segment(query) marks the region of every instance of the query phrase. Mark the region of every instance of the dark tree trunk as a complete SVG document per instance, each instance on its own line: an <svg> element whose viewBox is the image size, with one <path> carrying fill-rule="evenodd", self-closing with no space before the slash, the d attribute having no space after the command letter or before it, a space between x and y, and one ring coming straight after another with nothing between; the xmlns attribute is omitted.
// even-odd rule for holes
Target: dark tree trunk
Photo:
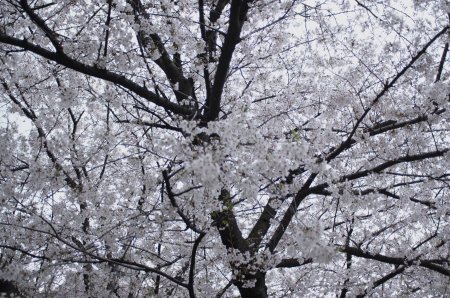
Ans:
<svg viewBox="0 0 450 298"><path fill-rule="evenodd" d="M245 286L244 282L237 282L234 284L238 287L241 297L244 298L268 298L267 289L267 287L265 283L265 273L257 273L257 274L246 280L254 282L256 278L256 282L253 287L243 287Z"/></svg>
<svg viewBox="0 0 450 298"><path fill-rule="evenodd" d="M13 282L7 280L1 279L0 280L0 296L3 297L23 297L19 295L21 294L20 293L16 286L15 286Z"/></svg>

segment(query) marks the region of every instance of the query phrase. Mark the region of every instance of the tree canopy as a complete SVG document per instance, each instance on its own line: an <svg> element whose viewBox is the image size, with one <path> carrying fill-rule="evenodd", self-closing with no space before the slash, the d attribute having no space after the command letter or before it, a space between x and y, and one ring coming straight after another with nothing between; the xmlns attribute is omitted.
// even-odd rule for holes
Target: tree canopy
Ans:
<svg viewBox="0 0 450 298"><path fill-rule="evenodd" d="M0 292L27 297L438 297L449 296L450 179L449 167L449 68L448 60L450 7L446 0L425 1L213 0L1 0L0 5L0 281Z"/></svg>

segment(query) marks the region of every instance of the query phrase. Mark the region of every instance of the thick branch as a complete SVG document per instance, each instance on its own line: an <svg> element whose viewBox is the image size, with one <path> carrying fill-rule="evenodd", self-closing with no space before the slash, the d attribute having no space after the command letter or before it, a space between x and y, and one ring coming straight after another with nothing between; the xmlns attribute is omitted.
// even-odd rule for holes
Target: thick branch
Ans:
<svg viewBox="0 0 450 298"><path fill-rule="evenodd" d="M213 85L211 89L211 96L206 101L206 110L202 120L206 123L215 120L219 115L221 99L222 94L235 48L240 40L240 35L249 7L249 1L233 0L231 3L228 32L227 32L219 59L219 61L216 72Z"/></svg>
<svg viewBox="0 0 450 298"><path fill-rule="evenodd" d="M406 266L399 266L398 268L385 275L379 279L372 283L371 287L366 289L363 293L356 296L357 298L361 298L366 296L371 290L385 283L396 276L402 273L403 273L406 268Z"/></svg>
<svg viewBox="0 0 450 298"><path fill-rule="evenodd" d="M248 242L243 238L242 233L237 223L233 210L232 211L233 205L230 196L229 192L226 190L222 190L219 199L222 203L224 207L222 211L216 211L211 214L211 216L214 221L214 225L216 225L220 235L222 242L226 247L228 249L236 249L242 252L246 252L249 246Z"/></svg>
<svg viewBox="0 0 450 298"><path fill-rule="evenodd" d="M440 81L444 66L444 65L449 48L449 43L447 42L444 47L443 54L442 54L438 69L438 71L435 82L436 82Z"/></svg>
<svg viewBox="0 0 450 298"><path fill-rule="evenodd" d="M191 258L190 262L189 275L188 286L189 294L190 298L195 298L194 283L195 266L196 262L196 255L198 247L200 243L206 234L205 233L201 233L197 239L195 241L192 250Z"/></svg>
<svg viewBox="0 0 450 298"><path fill-rule="evenodd" d="M425 159L443 156L450 149L444 149L442 150L434 151L420 154L403 156L393 160L388 161L370 169L356 172L355 173L343 176L339 180L340 182L358 179L366 176L373 173L379 173L388 168L400 163L409 162L419 161Z"/></svg>
<svg viewBox="0 0 450 298"><path fill-rule="evenodd" d="M365 109L364 113L358 118L351 132L345 141L344 141L336 148L329 153L325 159L328 162L339 156L342 152L351 147L353 137L360 125L374 105L395 85L398 81L414 64L426 51L439 37L446 33L450 26L446 26L440 31L426 44L423 47L410 61L407 65L404 66L402 70L398 72L390 82L385 84L384 88L382 89L374 99L369 107Z"/></svg>
<svg viewBox="0 0 450 298"><path fill-rule="evenodd" d="M137 37L142 46L148 51L151 52L155 46L160 56L156 59L153 60L165 74L170 83L174 85L173 90L176 96L178 103L190 97L194 99L194 84L193 80L185 77L182 70L181 61L177 61L180 57L179 53L174 54L174 59L171 59L169 54L166 49L163 42L158 34L154 33L150 34L140 28L137 33ZM150 15L145 10L140 0L129 0L129 2L133 8L137 25L138 24L143 24L141 18L150 19Z"/></svg>
<svg viewBox="0 0 450 298"><path fill-rule="evenodd" d="M428 260L409 260L405 258L399 257L390 257L385 255L379 254L374 254L366 252L359 248L346 246L344 247L339 247L338 250L347 254L350 254L357 257L374 260L385 263L397 265L417 265L434 271L447 276L450 276L450 272L449 269L445 268L434 263Z"/></svg>
<svg viewBox="0 0 450 298"><path fill-rule="evenodd" d="M29 120L31 120L34 125L35 126L39 136L41 138L42 144L48 157L51 161L55 167L56 171L62 171L65 176L65 180L70 188L74 190L79 190L80 186L73 179L63 168L61 164L59 163L57 158L54 154L49 148L45 132L41 126L37 122L37 117L32 109L29 109L22 105L22 103L13 95L6 82L2 82L3 87L7 92L9 97L22 111Z"/></svg>
<svg viewBox="0 0 450 298"><path fill-rule="evenodd" d="M291 259L284 259L280 261L281 262L277 264L275 268L293 268L303 266L307 264L311 264L313 261L314 260L310 258L300 262L299 259L293 258Z"/></svg>
<svg viewBox="0 0 450 298"><path fill-rule="evenodd" d="M205 232L203 232L196 227L194 223L192 223L188 216L184 214L180 207L178 205L176 201L175 196L172 190L169 177L167 171L164 170L162 173L164 181L166 187L166 191L167 193L172 206L176 209L177 213L181 218L188 228L202 235Z"/></svg>
<svg viewBox="0 0 450 298"><path fill-rule="evenodd" d="M274 202L277 198L271 196L268 201L264 208L262 213L251 231L247 239L251 244L252 248L256 250L265 236L267 232L271 225L270 222L276 215L276 210L269 205Z"/></svg>
<svg viewBox="0 0 450 298"><path fill-rule="evenodd" d="M422 115L409 120L401 121L403 122L398 122L394 120L389 120L384 122L380 124L377 124L371 127L364 130L364 133L368 133L370 136L374 136L391 131L409 126L415 124L427 121L430 117L427 115ZM293 182L294 178L307 171L304 165L300 165L297 169L289 170L289 174L284 178L284 183L289 184ZM342 149L349 149L358 142L353 138L345 145L348 146ZM446 109L441 109L431 114L439 115L446 111ZM321 157L316 161L321 163Z"/></svg>
<svg viewBox="0 0 450 298"><path fill-rule="evenodd" d="M57 34L48 27L43 19L39 17L29 5L27 1L28 0L20 0L20 3L25 12L27 13L30 18L45 34L55 48L57 52L62 52L63 48L60 42L57 38Z"/></svg>
<svg viewBox="0 0 450 298"><path fill-rule="evenodd" d="M193 111L158 96L156 94L126 78L113 72L84 64L62 53L56 53L24 40L5 35L0 30L0 42L6 44L21 48L66 67L81 73L113 83L123 87L155 104L176 114L181 115L194 115Z"/></svg>
<svg viewBox="0 0 450 298"><path fill-rule="evenodd" d="M297 209L301 202L310 194L309 189L317 175L313 173L304 184L290 204L272 237L267 245L267 247L271 253L273 253L279 242L284 234L297 211Z"/></svg>
<svg viewBox="0 0 450 298"><path fill-rule="evenodd" d="M219 0L212 10L211 9L209 18L212 23L215 23L220 17L224 8L229 2L229 0Z"/></svg>
<svg viewBox="0 0 450 298"><path fill-rule="evenodd" d="M367 170L359 171L349 175L345 175L334 181L332 183L341 182L355 180L369 175L375 173L380 173L390 167L402 163L407 162L411 162L423 160L429 158L433 158L443 156L450 149L444 149L444 150L428 152L426 153L414 155L409 155L403 156L393 160L388 161L372 168ZM329 183L322 183L309 188L309 193L313 194L324 195L331 195L332 193L326 189L330 186ZM362 195L377 191L386 195L390 195L386 192L388 188L384 189L368 189L361 191L356 191L355 195ZM418 200L414 199L410 199L411 201L418 202ZM398 196L393 198L399 199ZM420 203L424 203L422 200Z"/></svg>

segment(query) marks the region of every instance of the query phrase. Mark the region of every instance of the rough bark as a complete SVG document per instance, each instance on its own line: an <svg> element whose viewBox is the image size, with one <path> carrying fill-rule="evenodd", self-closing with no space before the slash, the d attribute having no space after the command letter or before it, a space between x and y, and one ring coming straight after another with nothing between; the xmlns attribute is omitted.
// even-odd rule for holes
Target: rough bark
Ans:
<svg viewBox="0 0 450 298"><path fill-rule="evenodd" d="M249 278L245 278L243 282L237 282L234 284L238 287L241 297L244 298L263 298L268 297L267 288L265 281L265 279L266 273L261 272L254 275L249 276ZM245 287L245 281L250 282L254 282L254 286L252 287Z"/></svg>

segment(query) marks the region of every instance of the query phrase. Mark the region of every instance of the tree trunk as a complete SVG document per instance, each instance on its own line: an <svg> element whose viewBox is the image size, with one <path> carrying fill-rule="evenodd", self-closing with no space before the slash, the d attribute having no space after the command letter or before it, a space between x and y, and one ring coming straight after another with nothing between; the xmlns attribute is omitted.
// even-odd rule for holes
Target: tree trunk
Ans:
<svg viewBox="0 0 450 298"><path fill-rule="evenodd" d="M245 282L238 282L234 284L238 287L238 288L242 298L267 298L268 296L267 291L267 287L265 283L265 273L258 273L247 279L246 280L254 283L256 278L256 283L251 287L245 287Z"/></svg>
<svg viewBox="0 0 450 298"><path fill-rule="evenodd" d="M22 297L18 289L13 282L7 280L1 279L0 280L0 297Z"/></svg>

